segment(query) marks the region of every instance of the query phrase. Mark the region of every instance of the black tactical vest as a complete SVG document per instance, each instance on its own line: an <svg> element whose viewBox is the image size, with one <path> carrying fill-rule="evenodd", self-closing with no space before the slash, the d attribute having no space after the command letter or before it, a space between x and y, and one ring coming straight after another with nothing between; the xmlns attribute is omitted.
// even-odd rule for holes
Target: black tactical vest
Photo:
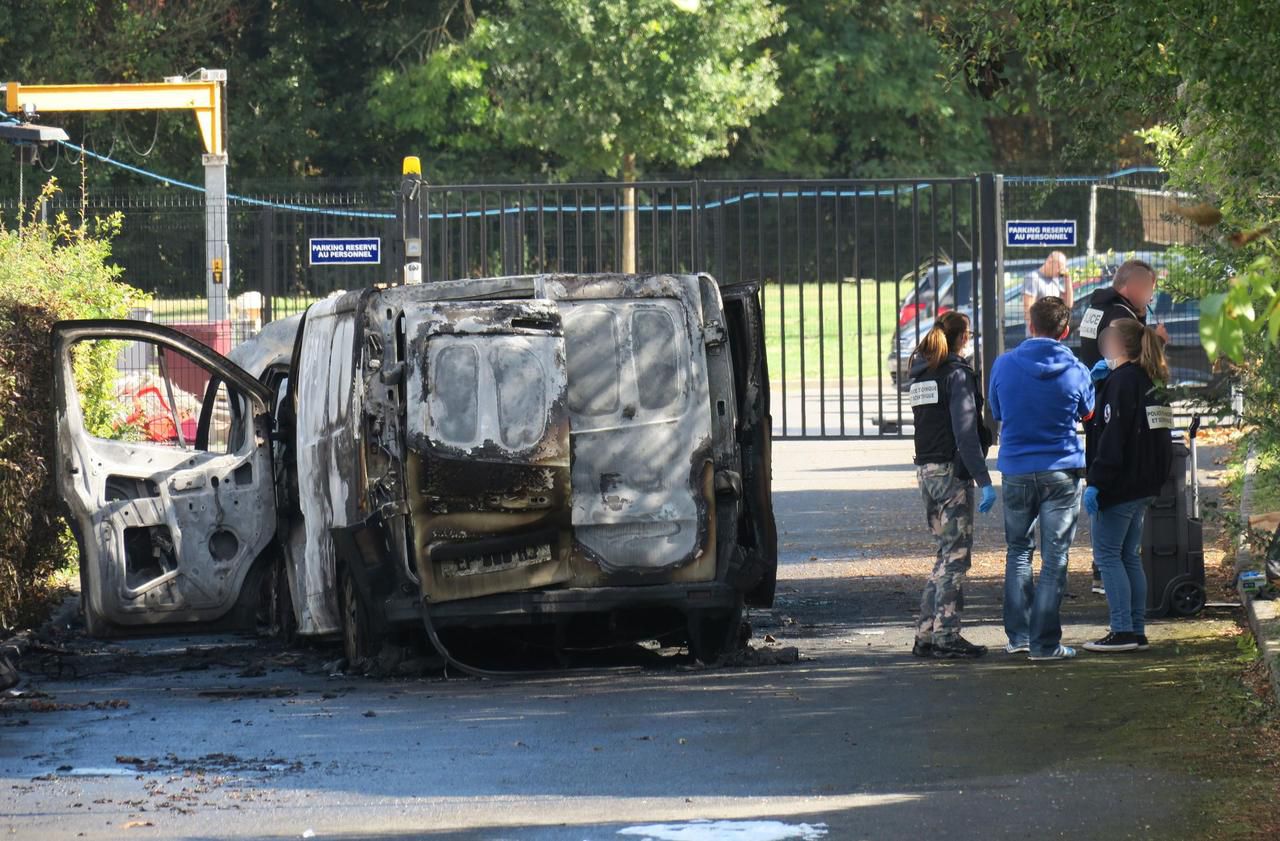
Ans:
<svg viewBox="0 0 1280 841"><path fill-rule="evenodd" d="M918 377L912 380L910 398L914 420L915 464L955 463L957 477L961 479L972 478L958 455L950 413L950 393L947 383L950 373L957 368L963 370L970 379L973 388L977 413L976 425L984 455L991 444L991 435L984 422L984 399L974 371L967 362L950 357L932 371L927 369Z"/></svg>

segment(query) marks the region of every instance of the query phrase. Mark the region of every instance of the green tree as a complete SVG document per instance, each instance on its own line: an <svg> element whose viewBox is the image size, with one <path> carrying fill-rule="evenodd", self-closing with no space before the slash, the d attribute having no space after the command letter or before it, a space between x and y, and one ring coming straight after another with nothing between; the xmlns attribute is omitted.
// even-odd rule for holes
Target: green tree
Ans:
<svg viewBox="0 0 1280 841"><path fill-rule="evenodd" d="M759 44L780 30L780 9L765 0L510 0L500 16L481 17L468 44L485 67L484 82L492 106L489 113L497 134L514 144L529 146L560 161L567 172L603 172L633 183L642 167L662 163L689 168L707 158L727 155L740 130L779 100L776 62ZM624 217L623 271L634 271L634 211ZM634 208L634 189L626 189L622 202Z"/></svg>
<svg viewBox="0 0 1280 841"><path fill-rule="evenodd" d="M920 1L903 0L869 3L858 0L795 0L787 3L783 18L785 33L770 40L779 68L779 86L785 93L777 105L754 122L735 151L730 165L741 171L764 171L813 177L962 173L990 163L992 151L985 119L995 113L989 103L960 86L945 84L946 57L928 30L928 18Z"/></svg>

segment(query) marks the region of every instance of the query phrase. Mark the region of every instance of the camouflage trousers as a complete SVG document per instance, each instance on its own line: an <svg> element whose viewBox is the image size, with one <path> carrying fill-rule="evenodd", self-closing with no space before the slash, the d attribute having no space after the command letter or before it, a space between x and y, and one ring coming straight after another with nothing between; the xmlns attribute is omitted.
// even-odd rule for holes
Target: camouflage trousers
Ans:
<svg viewBox="0 0 1280 841"><path fill-rule="evenodd" d="M938 549L934 567L922 595L920 612L916 629L916 640L943 645L955 639L960 633L964 578L970 568L973 537L974 485L971 479L963 481L957 478L953 464L926 464L917 467L917 477L925 505L928 524L937 541Z"/></svg>

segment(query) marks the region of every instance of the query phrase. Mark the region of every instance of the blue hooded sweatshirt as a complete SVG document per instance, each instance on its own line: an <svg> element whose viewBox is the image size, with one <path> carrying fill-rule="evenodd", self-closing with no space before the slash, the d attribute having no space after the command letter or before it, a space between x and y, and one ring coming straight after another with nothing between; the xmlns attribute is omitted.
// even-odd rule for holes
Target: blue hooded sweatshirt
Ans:
<svg viewBox="0 0 1280 841"><path fill-rule="evenodd" d="M1077 422L1091 417L1094 407L1094 390L1088 370L1064 344L1052 339L1031 337L1000 357L993 364L988 401L995 419L1002 424L997 465L1002 474L1011 475L1083 468L1085 464L1084 448L1077 433Z"/></svg>

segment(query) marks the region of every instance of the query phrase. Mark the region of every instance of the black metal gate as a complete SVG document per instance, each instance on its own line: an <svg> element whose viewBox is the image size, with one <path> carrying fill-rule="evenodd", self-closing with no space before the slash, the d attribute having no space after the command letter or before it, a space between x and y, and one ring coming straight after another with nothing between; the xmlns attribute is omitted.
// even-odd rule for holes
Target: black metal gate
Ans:
<svg viewBox="0 0 1280 841"><path fill-rule="evenodd" d="M778 438L848 438L902 434L911 414L898 373L939 308L979 312L978 178L918 180L644 182L636 184L633 204L619 183L532 187L501 185L427 187L422 204L424 280L535 272L614 272L622 270L626 225L633 230L637 272L707 271L723 285L759 283L766 319L775 433Z"/></svg>
<svg viewBox="0 0 1280 841"><path fill-rule="evenodd" d="M1080 290L1104 280L1106 264L1131 255L1155 257L1178 238L1158 173L1117 173L1110 176L1061 179L993 176L916 179L678 181L546 185L510 184L425 187L422 203L424 280L544 272L617 272L625 267L624 248L631 244L637 272L710 272L722 285L757 283L765 312L775 434L780 438L853 438L909 435L911 411L903 386L909 354L940 312L955 308L973 316L979 365L1023 337L1020 280L1050 249L1003 249L1002 218L1078 219L1081 241L1068 252ZM388 244L397 234L394 185L388 182L317 185L231 197L231 342L245 339L266 321L300 312L311 302L340 290L389 281L391 265L329 266L310 264L308 241L317 237L380 237ZM90 214L124 213L123 228L114 248L127 280L155 296L146 317L186 326L203 322L203 216L201 195L159 190L92 198ZM78 204L51 207L76 214Z"/></svg>

